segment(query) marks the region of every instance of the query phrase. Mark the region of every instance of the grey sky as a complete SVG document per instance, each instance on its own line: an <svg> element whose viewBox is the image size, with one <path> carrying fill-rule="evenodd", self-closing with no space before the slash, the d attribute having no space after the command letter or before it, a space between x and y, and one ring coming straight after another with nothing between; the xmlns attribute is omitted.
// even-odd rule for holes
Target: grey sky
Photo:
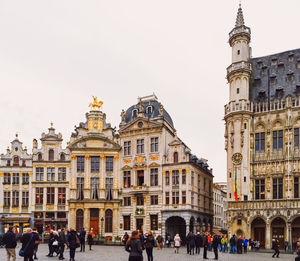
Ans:
<svg viewBox="0 0 300 261"><path fill-rule="evenodd" d="M172 117L179 136L199 157L207 158L214 169L215 180L225 180L226 156L224 149L224 124L223 120L224 106L228 98L228 86L225 79L227 66L231 63L231 50L228 44L228 33L234 26L239 0L206 1L202 0L101 0L90 1L67 0L30 0L8 1L0 0L0 85L1 90L0 103L1 109L0 150L2 154L18 132L21 141L31 150L33 138L40 138L41 133L46 131L52 120L57 131L62 132L65 141L68 140L75 124L84 120L92 94L104 101L103 109L113 126L118 126L120 119L120 111L137 102L137 97L155 93ZM246 25L251 27L253 56L261 56L291 49L300 48L299 20L300 0L249 0L242 2Z"/></svg>

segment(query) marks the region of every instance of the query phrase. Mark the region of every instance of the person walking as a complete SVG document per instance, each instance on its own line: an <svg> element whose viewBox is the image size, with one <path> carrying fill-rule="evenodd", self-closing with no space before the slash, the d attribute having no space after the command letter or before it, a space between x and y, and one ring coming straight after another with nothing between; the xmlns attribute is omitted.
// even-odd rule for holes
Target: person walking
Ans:
<svg viewBox="0 0 300 261"><path fill-rule="evenodd" d="M49 252L47 256L50 257L54 256L53 255L53 247L52 245L54 241L54 235L52 230L50 230L49 237L48 246Z"/></svg>
<svg viewBox="0 0 300 261"><path fill-rule="evenodd" d="M146 236L146 238L145 247L148 259L148 261L153 261L153 251L154 243L154 239L153 235L151 231L150 230Z"/></svg>
<svg viewBox="0 0 300 261"><path fill-rule="evenodd" d="M218 260L218 251L219 239L218 235L215 234L213 237L212 243L212 247L214 252L215 258L215 260Z"/></svg>
<svg viewBox="0 0 300 261"><path fill-rule="evenodd" d="M200 246L201 248L203 244L203 240L201 235L200 232L197 232L196 236L195 237L196 254L200 254Z"/></svg>
<svg viewBox="0 0 300 261"><path fill-rule="evenodd" d="M7 257L7 261L10 261L10 257L12 261L15 261L16 259L16 253L15 249L17 245L17 244L16 236L11 225L9 228L9 229L4 235L2 241L3 239L3 244L5 245Z"/></svg>
<svg viewBox="0 0 300 261"><path fill-rule="evenodd" d="M131 237L127 240L125 250L130 253L129 256L129 261L141 261L143 260L142 249L142 245L140 239L139 232L137 231L133 231Z"/></svg>
<svg viewBox="0 0 300 261"><path fill-rule="evenodd" d="M156 239L157 241L157 248L158 250L162 250L162 245L163 239L161 235L158 235Z"/></svg>
<svg viewBox="0 0 300 261"><path fill-rule="evenodd" d="M38 246L40 243L39 235L37 229L35 228L34 227L33 232L35 239L35 243L33 257L36 261L38 259L37 256Z"/></svg>
<svg viewBox="0 0 300 261"><path fill-rule="evenodd" d="M92 250L92 248L94 236L94 235L92 228L88 234L87 241L88 239L89 250Z"/></svg>
<svg viewBox="0 0 300 261"><path fill-rule="evenodd" d="M273 239L272 244L272 248L274 251L274 255L273 253L272 258L275 258L275 255L278 259L279 257L280 252L279 249L279 243L278 239Z"/></svg>
<svg viewBox="0 0 300 261"><path fill-rule="evenodd" d="M237 251L236 246L236 239L234 234L230 239L230 253L233 254Z"/></svg>
<svg viewBox="0 0 300 261"><path fill-rule="evenodd" d="M188 254L192 255L192 252L194 256L195 241L195 237L193 233L194 232L189 232L187 239L187 240L189 247L189 252Z"/></svg>
<svg viewBox="0 0 300 261"><path fill-rule="evenodd" d="M209 244L208 241L208 232L206 232L204 237L203 240L203 245L204 249L203 254L203 259L208 259L207 256L207 252Z"/></svg>
<svg viewBox="0 0 300 261"><path fill-rule="evenodd" d="M176 234L174 238L174 252L178 254L179 253L179 249L181 245L181 239L179 235L180 234Z"/></svg>
<svg viewBox="0 0 300 261"><path fill-rule="evenodd" d="M247 253L248 243L248 241L245 237L243 240L244 253Z"/></svg>
<svg viewBox="0 0 300 261"><path fill-rule="evenodd" d="M64 254L65 245L67 244L67 241L64 228L63 227L60 231L59 229L58 235L58 239L59 255L59 260L63 260L64 258L63 254Z"/></svg>
<svg viewBox="0 0 300 261"><path fill-rule="evenodd" d="M26 231L21 238L22 247L20 248L23 250L24 256L24 261L33 261L33 256L35 244L35 237L33 233L31 228L27 228Z"/></svg>
<svg viewBox="0 0 300 261"><path fill-rule="evenodd" d="M127 232L126 231L122 239L123 244L126 245L126 243L129 238L129 236Z"/></svg>
<svg viewBox="0 0 300 261"><path fill-rule="evenodd" d="M85 252L85 244L86 232L84 228L82 228L82 230L80 232L80 237L79 235L80 243L80 252Z"/></svg>
<svg viewBox="0 0 300 261"><path fill-rule="evenodd" d="M80 241L74 228L72 228L71 227L70 232L68 236L68 246L70 250L70 261L75 261L75 256L76 248L80 246Z"/></svg>
<svg viewBox="0 0 300 261"><path fill-rule="evenodd" d="M242 254L243 241L241 236L239 239L238 237L237 244L237 252L238 254Z"/></svg>

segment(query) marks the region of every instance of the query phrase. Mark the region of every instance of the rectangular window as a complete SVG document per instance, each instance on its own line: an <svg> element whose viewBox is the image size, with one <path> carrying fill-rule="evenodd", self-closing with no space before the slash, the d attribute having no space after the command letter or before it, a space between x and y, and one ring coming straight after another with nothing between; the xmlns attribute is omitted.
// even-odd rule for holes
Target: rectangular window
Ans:
<svg viewBox="0 0 300 261"><path fill-rule="evenodd" d="M296 177L294 179L294 198L299 198L299 179L300 178Z"/></svg>
<svg viewBox="0 0 300 261"><path fill-rule="evenodd" d="M177 170L173 170L172 173L172 184L175 185L179 185L179 171Z"/></svg>
<svg viewBox="0 0 300 261"><path fill-rule="evenodd" d="M5 191L4 194L4 207L10 207L11 196L10 191Z"/></svg>
<svg viewBox="0 0 300 261"><path fill-rule="evenodd" d="M128 141L124 142L124 156L130 156L131 154L131 141Z"/></svg>
<svg viewBox="0 0 300 261"><path fill-rule="evenodd" d="M192 192L191 195L191 204L193 207L194 203L194 192Z"/></svg>
<svg viewBox="0 0 300 261"><path fill-rule="evenodd" d="M4 179L3 183L6 184L10 184L11 182L11 178L10 173L4 173Z"/></svg>
<svg viewBox="0 0 300 261"><path fill-rule="evenodd" d="M91 159L91 172L99 172L100 166L100 157L98 156L92 156Z"/></svg>
<svg viewBox="0 0 300 261"><path fill-rule="evenodd" d="M172 204L179 204L179 192L177 191L173 191L172 194Z"/></svg>
<svg viewBox="0 0 300 261"><path fill-rule="evenodd" d="M13 173L12 185L13 184L19 184L19 173Z"/></svg>
<svg viewBox="0 0 300 261"><path fill-rule="evenodd" d="M158 215L150 215L151 231L158 230Z"/></svg>
<svg viewBox="0 0 300 261"><path fill-rule="evenodd" d="M273 178L273 199L282 199L283 197L283 179L281 178Z"/></svg>
<svg viewBox="0 0 300 261"><path fill-rule="evenodd" d="M169 171L166 171L165 174L165 185L170 185L170 176Z"/></svg>
<svg viewBox="0 0 300 261"><path fill-rule="evenodd" d="M99 178L91 178L91 199L99 199Z"/></svg>
<svg viewBox="0 0 300 261"><path fill-rule="evenodd" d="M194 186L194 172L192 170L191 175L191 185Z"/></svg>
<svg viewBox="0 0 300 261"><path fill-rule="evenodd" d="M29 191L23 191L22 194L22 206L24 207L28 207L29 203Z"/></svg>
<svg viewBox="0 0 300 261"><path fill-rule="evenodd" d="M143 206L144 204L144 198L142 194L140 194L136 196L136 200L137 206Z"/></svg>
<svg viewBox="0 0 300 261"><path fill-rule="evenodd" d="M47 168L47 181L55 181L55 168Z"/></svg>
<svg viewBox="0 0 300 261"><path fill-rule="evenodd" d="M277 130L279 131L273 131L273 150L282 150L283 146L283 131L281 130Z"/></svg>
<svg viewBox="0 0 300 261"><path fill-rule="evenodd" d="M165 192L165 197L166 205L169 205L170 203L170 193L169 192Z"/></svg>
<svg viewBox="0 0 300 261"><path fill-rule="evenodd" d="M107 177L106 180L106 200L112 200L113 198L113 178Z"/></svg>
<svg viewBox="0 0 300 261"><path fill-rule="evenodd" d="M36 200L35 201L36 205L43 205L43 188L38 188L37 186L36 190L36 194L35 196Z"/></svg>
<svg viewBox="0 0 300 261"><path fill-rule="evenodd" d="M77 156L77 172L84 172L85 159L84 156Z"/></svg>
<svg viewBox="0 0 300 261"><path fill-rule="evenodd" d="M58 188L58 205L65 205L66 201L66 188Z"/></svg>
<svg viewBox="0 0 300 261"><path fill-rule="evenodd" d="M77 199L79 200L83 200L84 198L84 178L82 177L78 177L77 180Z"/></svg>
<svg viewBox="0 0 300 261"><path fill-rule="evenodd" d="M144 139L138 139L137 142L137 154L143 154L144 152Z"/></svg>
<svg viewBox="0 0 300 261"><path fill-rule="evenodd" d="M294 131L294 148L300 149L299 148L299 128L295 128Z"/></svg>
<svg viewBox="0 0 300 261"><path fill-rule="evenodd" d="M137 181L138 184L136 185L141 186L143 186L144 182L144 170L138 170L137 173L138 178L137 176L138 180Z"/></svg>
<svg viewBox="0 0 300 261"><path fill-rule="evenodd" d="M255 151L257 151L264 152L265 150L265 133L263 132L261 133L256 133L255 136Z"/></svg>
<svg viewBox="0 0 300 261"><path fill-rule="evenodd" d="M265 179L258 179L256 180L255 181L255 199L257 200L261 199L265 199Z"/></svg>
<svg viewBox="0 0 300 261"><path fill-rule="evenodd" d="M22 176L22 183L25 184L29 184L29 174L27 173L23 173Z"/></svg>
<svg viewBox="0 0 300 261"><path fill-rule="evenodd" d="M66 168L64 167L60 167L62 168L58 168L58 181L66 181Z"/></svg>
<svg viewBox="0 0 300 261"><path fill-rule="evenodd" d="M124 197L124 206L131 206L131 197Z"/></svg>
<svg viewBox="0 0 300 261"><path fill-rule="evenodd" d="M36 181L43 181L44 179L44 168L39 168L41 167L37 168L36 169Z"/></svg>
<svg viewBox="0 0 300 261"><path fill-rule="evenodd" d="M106 156L106 172L112 172L113 170L113 163L114 157L112 156Z"/></svg>
<svg viewBox="0 0 300 261"><path fill-rule="evenodd" d="M151 152L158 152L158 137L154 137L156 138L151 138Z"/></svg>
<svg viewBox="0 0 300 261"><path fill-rule="evenodd" d="M186 191L182 191L182 204L186 204Z"/></svg>
<svg viewBox="0 0 300 261"><path fill-rule="evenodd" d="M53 187L48 187L47 190L47 204L53 205L54 203L55 196L54 191L55 193L55 188Z"/></svg>
<svg viewBox="0 0 300 261"><path fill-rule="evenodd" d="M182 169L182 185L185 185L186 183L186 169Z"/></svg>
<svg viewBox="0 0 300 261"><path fill-rule="evenodd" d="M150 174L150 185L153 186L158 186L158 168L152 168Z"/></svg>
<svg viewBox="0 0 300 261"><path fill-rule="evenodd" d="M130 216L123 216L124 231L125 230L131 231L129 230L131 230L130 223Z"/></svg>
<svg viewBox="0 0 300 261"><path fill-rule="evenodd" d="M12 196L12 206L14 207L18 207L19 205L19 191L13 191Z"/></svg>
<svg viewBox="0 0 300 261"><path fill-rule="evenodd" d="M124 171L123 174L123 187L125 188L129 188L131 185L131 171Z"/></svg>
<svg viewBox="0 0 300 261"><path fill-rule="evenodd" d="M158 195L152 195L151 198L151 205L158 205Z"/></svg>

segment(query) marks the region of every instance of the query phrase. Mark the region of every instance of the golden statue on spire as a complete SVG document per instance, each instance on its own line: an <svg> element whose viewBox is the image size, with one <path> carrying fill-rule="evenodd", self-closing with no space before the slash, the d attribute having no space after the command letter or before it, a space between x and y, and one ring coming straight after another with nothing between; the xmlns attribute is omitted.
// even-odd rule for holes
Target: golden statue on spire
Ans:
<svg viewBox="0 0 300 261"><path fill-rule="evenodd" d="M103 103L102 101L98 101L98 98L94 96L92 96L93 98L93 102L89 104L89 108L90 106L92 110L98 109L99 111L100 109L101 108Z"/></svg>

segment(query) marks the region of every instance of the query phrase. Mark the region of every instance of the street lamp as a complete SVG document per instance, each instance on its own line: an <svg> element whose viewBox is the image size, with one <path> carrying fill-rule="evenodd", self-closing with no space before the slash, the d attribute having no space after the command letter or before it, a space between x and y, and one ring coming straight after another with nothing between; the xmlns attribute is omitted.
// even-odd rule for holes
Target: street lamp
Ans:
<svg viewBox="0 0 300 261"><path fill-rule="evenodd" d="M103 235L103 225L104 219L105 218L101 217L101 239Z"/></svg>

